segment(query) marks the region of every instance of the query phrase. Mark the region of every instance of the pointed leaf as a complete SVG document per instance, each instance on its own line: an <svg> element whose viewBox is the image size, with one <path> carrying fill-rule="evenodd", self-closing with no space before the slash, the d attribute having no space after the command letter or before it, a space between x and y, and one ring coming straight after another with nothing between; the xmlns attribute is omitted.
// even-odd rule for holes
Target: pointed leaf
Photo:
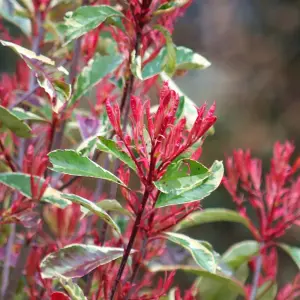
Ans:
<svg viewBox="0 0 300 300"><path fill-rule="evenodd" d="M134 162L129 155L122 150L117 144L117 143L112 140L107 139L103 137L98 137L97 147L100 151L105 152L111 154L123 162L129 167L133 170L136 171L136 166Z"/></svg>
<svg viewBox="0 0 300 300"><path fill-rule="evenodd" d="M119 11L110 6L106 5L99 5L97 6L83 6L77 9L73 12L67 12L65 19L65 24L67 27L65 34L65 45L71 41L78 38L88 32L98 27L101 23L105 22L108 18L113 17L124 17L124 15Z"/></svg>
<svg viewBox="0 0 300 300"><path fill-rule="evenodd" d="M38 115L35 114L29 111L25 111L24 109L17 107L12 109L11 113L21 120L27 120L39 122L46 122L48 121Z"/></svg>
<svg viewBox="0 0 300 300"><path fill-rule="evenodd" d="M291 258L300 270L300 248L298 247L291 246L283 243L278 243L277 245L285 251Z"/></svg>
<svg viewBox="0 0 300 300"><path fill-rule="evenodd" d="M74 93L70 102L70 104L73 104L89 90L93 87L102 79L107 75L111 73L116 70L118 66L123 62L123 56L119 55L102 56L98 53L89 61L87 66L83 68L82 72L79 75L76 81L74 89Z"/></svg>
<svg viewBox="0 0 300 300"><path fill-rule="evenodd" d="M93 245L77 244L73 244L65 247L55 252L49 254L42 260L40 265L41 269L41 273L43 278L50 278L57 277L57 275L61 275L68 278L76 278L81 277L87 274L99 266L106 264L114 260L123 256L124 250L123 248L101 247Z"/></svg>
<svg viewBox="0 0 300 300"><path fill-rule="evenodd" d="M57 150L49 153L48 155L51 162L53 166L51 169L55 171L60 173L78 176L100 178L105 179L126 186L120 179L110 172L106 170L91 160L87 157L82 156L74 150Z"/></svg>
<svg viewBox="0 0 300 300"><path fill-rule="evenodd" d="M80 287L70 279L66 278L62 276L58 276L58 278L61 284L67 292L71 298L73 300L87 300L87 299L84 295L84 293Z"/></svg>
<svg viewBox="0 0 300 300"><path fill-rule="evenodd" d="M184 189L179 192L169 193L168 194L164 193L160 193L157 201L155 207L162 207L166 206L182 204L197 201L202 199L210 195L220 184L223 176L224 170L222 162L216 160L210 169L210 174L207 179L194 186L194 185L189 188Z"/></svg>
<svg viewBox="0 0 300 300"><path fill-rule="evenodd" d="M185 219L180 222L175 226L174 230L177 231L191 227L196 226L207 223L216 222L233 222L240 223L249 228L250 225L248 220L244 217L242 216L238 213L232 210L219 208L209 208L211 209L206 209L199 211L197 211L191 214Z"/></svg>
<svg viewBox="0 0 300 300"><path fill-rule="evenodd" d="M188 3L190 1L188 0L172 0L174 1L169 1L159 6L157 10L152 14L157 15L173 12L176 9L182 7Z"/></svg>
<svg viewBox="0 0 300 300"><path fill-rule="evenodd" d="M119 228L112 218L100 207L94 203L82 197L72 194L62 194L62 197L69 200L74 203L80 204L81 206L97 215L99 217L111 226L120 234L120 230ZM85 212L85 210L82 211Z"/></svg>
<svg viewBox="0 0 300 300"><path fill-rule="evenodd" d="M194 160L188 159L183 159L178 161L171 164L162 178L158 181L154 182L157 189L164 193L171 193L177 195L184 191L189 190L193 188L193 186L197 186L205 180L210 174L209 170L205 166L198 162Z"/></svg>
<svg viewBox="0 0 300 300"><path fill-rule="evenodd" d="M123 208L119 202L116 200L106 199L97 203L96 205L102 209L106 211L114 211L119 212L125 215L132 217L132 215L127 209Z"/></svg>
<svg viewBox="0 0 300 300"><path fill-rule="evenodd" d="M213 253L206 247L200 242L189 237L185 235L176 233L168 232L164 233L164 234L168 240L169 240L183 247L189 251L197 264L202 268L210 272L215 273L217 268L217 267Z"/></svg>
<svg viewBox="0 0 300 300"><path fill-rule="evenodd" d="M31 186L30 175L22 173L0 173L0 183L1 183L18 191L26 197L30 198L32 197L31 190ZM71 202L67 200L62 197L60 192L54 189L50 186L48 186L41 200L50 203L59 207L64 208L70 204ZM36 176L34 176L36 182L40 182L39 184L41 187L44 182L44 179Z"/></svg>
<svg viewBox="0 0 300 300"><path fill-rule="evenodd" d="M223 254L222 259L225 263L233 269L237 269L239 267L243 264L250 261L259 251L259 243L255 241L245 241L237 243L232 246Z"/></svg>
<svg viewBox="0 0 300 300"><path fill-rule="evenodd" d="M214 273L195 267L188 266L184 265L155 265L155 264L150 266L150 271L153 272L162 272L167 271L180 270L194 274L198 276L201 276L206 278L210 278L214 280L219 283L226 285L229 290L235 291L239 293L241 295L245 296L245 292L242 284L237 280L221 273L220 272Z"/></svg>
<svg viewBox="0 0 300 300"><path fill-rule="evenodd" d="M16 116L11 112L4 107L0 105L0 127L5 127L9 129L13 132L18 136L20 137L27 138L31 137L31 128L21 119Z"/></svg>
<svg viewBox="0 0 300 300"><path fill-rule="evenodd" d="M32 51L11 42L0 40L0 43L4 46L8 46L24 59L24 60L28 65L30 68L35 69L35 64L38 63L45 64L46 66L53 67L59 71L64 73L64 74L68 75L68 71L64 68L61 66L57 66L54 61L47 57L42 55L38 55Z"/></svg>

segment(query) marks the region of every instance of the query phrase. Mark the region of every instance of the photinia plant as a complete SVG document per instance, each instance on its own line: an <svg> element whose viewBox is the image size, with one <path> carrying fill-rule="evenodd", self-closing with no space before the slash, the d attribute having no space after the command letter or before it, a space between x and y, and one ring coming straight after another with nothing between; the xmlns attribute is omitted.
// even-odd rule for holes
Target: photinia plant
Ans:
<svg viewBox="0 0 300 300"><path fill-rule="evenodd" d="M0 82L0 241L1 299L53 299L111 299L239 299L295 299L299 294L299 276L277 293L277 247L285 250L300 267L300 249L276 241L290 226L299 224L300 214L299 199L300 187L297 175L300 159L293 164L289 162L294 148L291 143L275 144L270 171L262 180L261 160L251 158L249 151L238 150L226 160L226 177L222 161L215 161L209 168L199 162L205 140L211 133L216 120L214 103L209 109L206 104L198 107L176 85L173 78L191 70L208 68L210 64L205 58L191 49L175 45L172 40L174 23L193 1L189 0L70 1L62 0L17 0L4 2L1 28L1 45L15 52L18 58L14 75L2 74ZM237 222L249 229L254 239L233 245L221 255L206 241L193 239L180 231L193 226L219 221ZM222 208L202 209L199 202L218 188L222 181L237 206L237 212ZM178 270L194 275L194 283L186 290L181 289L173 278ZM8 23L22 32L18 39L12 36L7 28ZM257 220L252 220L247 213L246 202L257 212Z"/></svg>

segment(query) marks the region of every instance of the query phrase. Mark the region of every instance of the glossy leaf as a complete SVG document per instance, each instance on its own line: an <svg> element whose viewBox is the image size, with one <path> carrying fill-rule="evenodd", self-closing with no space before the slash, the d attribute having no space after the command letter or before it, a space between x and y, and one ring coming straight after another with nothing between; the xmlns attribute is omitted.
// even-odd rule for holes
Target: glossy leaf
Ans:
<svg viewBox="0 0 300 300"><path fill-rule="evenodd" d="M116 70L118 66L123 62L123 56L119 55L102 56L98 53L89 61L87 66L83 68L76 81L74 89L74 93L70 102L70 104L73 104L89 90L93 87L102 79L107 75L111 73Z"/></svg>
<svg viewBox="0 0 300 300"><path fill-rule="evenodd" d="M108 153L112 155L117 158L123 162L129 167L133 170L136 171L136 166L134 162L129 155L122 150L117 144L117 143L112 140L107 139L103 137L100 137L98 138L97 147L100 151Z"/></svg>
<svg viewBox="0 0 300 300"><path fill-rule="evenodd" d="M31 128L21 119L16 116L11 112L4 107L0 105L0 127L6 127L18 136L20 137L27 138L31 137Z"/></svg>
<svg viewBox="0 0 300 300"><path fill-rule="evenodd" d="M120 179L110 172L106 170L91 160L87 157L83 157L77 152L73 150L55 150L48 154L50 161L54 167L50 168L55 171L60 173L78 176L99 178L108 180L119 184L124 185L124 184Z"/></svg>
<svg viewBox="0 0 300 300"><path fill-rule="evenodd" d="M123 17L123 14L119 11L110 6L106 5L100 5L96 6L84 6L80 7L73 12L67 12L65 19L65 24L67 27L65 34L65 44L66 44L73 40L78 38L88 32L98 27L101 23L105 22L108 18L117 17Z"/></svg>
<svg viewBox="0 0 300 300"><path fill-rule="evenodd" d="M32 197L31 190L31 186L30 175L22 173L0 173L0 182L5 185L10 187L18 191L26 197L30 198ZM62 197L60 192L54 189L50 186L48 186L41 200L62 208L64 208L70 204L71 202L67 200ZM36 176L34 176L35 180L40 182L40 187L44 183L44 179Z"/></svg>
<svg viewBox="0 0 300 300"><path fill-rule="evenodd" d="M175 59L175 64L174 68L177 70L183 70L185 71L199 69L199 70L207 68L211 65L209 61L199 54L195 52L191 49L181 46L174 47L175 53L173 54ZM164 64L166 59L170 56L168 46L162 48L158 55L151 61L144 66L142 72L143 79L147 79L157 75L161 73L164 69ZM168 72L165 72L166 75L171 77ZM174 59L173 62L174 64Z"/></svg>
<svg viewBox="0 0 300 300"><path fill-rule="evenodd" d="M198 226L202 224L214 222L232 222L239 223L249 228L250 225L248 220L244 217L242 216L238 213L232 210L220 208L208 208L210 209L206 209L199 211L194 212L188 216L188 217L177 224L174 229L176 231L184 229L195 226Z"/></svg>
<svg viewBox="0 0 300 300"><path fill-rule="evenodd" d="M106 213L107 212L94 203L82 197L72 194L62 194L62 197L71 201L71 202L79 204L84 208L92 212L111 226L120 234L120 230L119 228L112 218ZM84 214L87 211L83 210Z"/></svg>
<svg viewBox="0 0 300 300"><path fill-rule="evenodd" d="M168 240L169 240L183 247L189 251L197 264L202 268L210 272L215 273L217 268L216 262L213 253L210 251L202 243L187 236L182 234L170 232L165 232L164 234Z"/></svg>
<svg viewBox="0 0 300 300"><path fill-rule="evenodd" d="M300 270L300 248L298 247L291 246L283 243L278 243L277 245L285 251L291 258Z"/></svg>
<svg viewBox="0 0 300 300"><path fill-rule="evenodd" d="M53 292L51 295L51 300L72 300L69 296L62 292Z"/></svg>
<svg viewBox="0 0 300 300"><path fill-rule="evenodd" d="M38 55L32 51L11 42L0 40L0 43L4 46L8 46L24 59L24 60L28 65L30 68L35 69L34 65L38 62L39 63L47 65L45 66L50 66L67 75L68 75L68 71L63 67L61 66L57 66L53 60L47 57L42 55Z"/></svg>
<svg viewBox="0 0 300 300"><path fill-rule="evenodd" d="M208 196L218 187L221 182L223 176L224 170L222 162L216 160L210 169L210 174L207 179L197 185L194 185L181 190L180 192L168 193L160 193L157 201L155 207L162 207L166 206L182 204L197 201L202 199Z"/></svg>
<svg viewBox="0 0 300 300"><path fill-rule="evenodd" d="M258 242L249 240L250 241L245 241L237 243L232 246L223 254L222 259L227 265L234 269L238 268L240 266L244 263L249 262L252 258L258 254L259 250L259 244Z"/></svg>
<svg viewBox="0 0 300 300"><path fill-rule="evenodd" d="M194 160L188 159L183 159L178 161L171 164L162 178L158 181L154 182L157 189L164 193L171 193L175 195L179 194L183 191L191 189L195 186L197 186L203 182L210 174L209 170L205 166L198 162Z"/></svg>
<svg viewBox="0 0 300 300"><path fill-rule="evenodd" d="M157 10L152 14L157 15L159 15L172 12L176 9L181 7L188 3L190 1L188 0L171 0L159 6Z"/></svg>
<svg viewBox="0 0 300 300"><path fill-rule="evenodd" d="M70 296L72 300L87 300L87 299L84 295L84 293L80 287L70 279L66 278L62 276L59 276L58 278L61 284L67 292L69 296Z"/></svg>
<svg viewBox="0 0 300 300"><path fill-rule="evenodd" d="M225 275L219 272L215 273L212 273L208 271L195 267L188 266L184 265L156 265L154 264L149 266L150 271L155 272L162 272L167 271L180 270L194 274L205 278L209 278L216 281L218 283L226 285L228 290L237 292L240 296L241 295L245 296L245 292L243 286L239 281L235 279Z"/></svg>
<svg viewBox="0 0 300 300"><path fill-rule="evenodd" d="M41 274L43 278L53 278L58 276L56 275L61 275L68 278L76 278L81 277L87 274L99 266L106 264L114 260L123 256L124 249L120 248L105 247L101 247L93 245L77 244L73 244L65 247L55 252L49 254L42 260L40 265L41 269Z"/></svg>
<svg viewBox="0 0 300 300"><path fill-rule="evenodd" d="M24 109L17 107L12 109L11 113L21 120L26 120L40 122L46 122L48 121L38 115L35 114L29 111L25 111Z"/></svg>

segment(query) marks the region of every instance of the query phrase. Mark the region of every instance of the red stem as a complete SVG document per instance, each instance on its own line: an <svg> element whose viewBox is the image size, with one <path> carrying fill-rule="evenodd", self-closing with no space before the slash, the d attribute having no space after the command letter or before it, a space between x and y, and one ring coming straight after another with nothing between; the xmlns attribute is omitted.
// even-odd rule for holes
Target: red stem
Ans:
<svg viewBox="0 0 300 300"><path fill-rule="evenodd" d="M12 158L7 152L0 138L0 148L3 153L4 156L6 161L7 161L7 163L13 172L16 172L17 171L15 166L14 166Z"/></svg>

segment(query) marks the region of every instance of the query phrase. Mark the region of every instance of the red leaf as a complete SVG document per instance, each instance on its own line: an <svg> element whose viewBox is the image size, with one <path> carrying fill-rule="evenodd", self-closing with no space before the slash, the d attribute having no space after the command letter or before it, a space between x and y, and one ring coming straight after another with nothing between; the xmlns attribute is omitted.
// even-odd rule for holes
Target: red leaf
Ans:
<svg viewBox="0 0 300 300"><path fill-rule="evenodd" d="M51 300L71 300L71 298L69 296L62 292L53 292L51 295Z"/></svg>

